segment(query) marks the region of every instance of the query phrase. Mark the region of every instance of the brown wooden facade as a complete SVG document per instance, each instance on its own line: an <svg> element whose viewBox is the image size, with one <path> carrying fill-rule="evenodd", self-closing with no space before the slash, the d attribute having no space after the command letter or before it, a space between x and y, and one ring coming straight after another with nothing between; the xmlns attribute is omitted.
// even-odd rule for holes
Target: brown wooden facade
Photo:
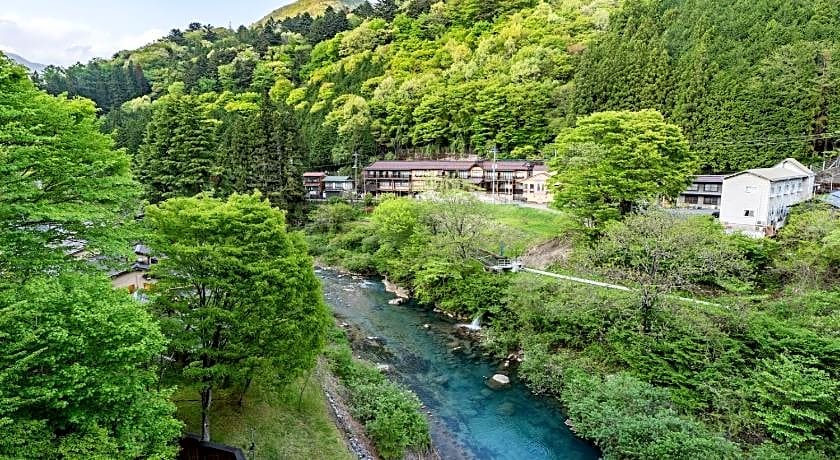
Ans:
<svg viewBox="0 0 840 460"><path fill-rule="evenodd" d="M490 193L515 199L522 199L524 188L522 182L537 173L545 170L545 166L536 162L520 160L441 160L439 161L378 161L365 168L363 172L364 182L364 191L376 195L388 193L400 195L412 195L433 189L439 181L449 179L460 179Z"/></svg>

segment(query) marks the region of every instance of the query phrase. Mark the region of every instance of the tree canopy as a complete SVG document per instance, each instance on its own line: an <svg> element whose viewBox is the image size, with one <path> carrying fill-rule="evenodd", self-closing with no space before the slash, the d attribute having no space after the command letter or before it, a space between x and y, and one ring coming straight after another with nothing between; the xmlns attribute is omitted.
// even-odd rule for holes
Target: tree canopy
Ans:
<svg viewBox="0 0 840 460"><path fill-rule="evenodd" d="M115 149L110 137L100 133L94 105L88 100L49 96L35 87L23 70L0 55L0 181L0 275L4 278L25 276L29 271L43 271L63 258L70 244L84 242L90 252L112 245L126 218L130 220L139 208L139 193L130 171L128 159L124 153Z"/></svg>
<svg viewBox="0 0 840 460"><path fill-rule="evenodd" d="M124 231L138 209L139 188L130 176L128 159L123 151L115 150L111 138L100 133L91 101L50 96L36 89L23 71L0 56L0 271L0 432L0 456L7 458L170 458L178 451L174 443L180 432L180 423L173 418L174 406L168 399L169 391L159 389L155 365L165 341L155 320L125 292L114 291L103 274L90 274L96 267L69 257L70 252L80 252L101 262L125 249Z"/></svg>
<svg viewBox="0 0 840 460"><path fill-rule="evenodd" d="M257 372L270 372L273 384L286 384L314 365L314 361L324 343L329 318L306 246L299 234L286 232L284 213L270 205L258 192L251 195L232 195L225 201L205 196L174 198L147 208L147 218L154 235L154 247L167 256L152 271L157 280L153 306L185 377L197 383L202 400L203 427L202 438L210 440L209 415L213 388L239 386L244 392Z"/></svg>
<svg viewBox="0 0 840 460"><path fill-rule="evenodd" d="M559 157L551 163L551 170L557 174L552 177L555 207L567 210L583 219L590 227L596 227L627 214L644 203L652 204L663 198L673 198L682 192L698 166L697 155L691 151L679 127L666 122L661 114L651 109L639 112L603 112L580 118L575 128L568 128L559 134L555 143Z"/></svg>

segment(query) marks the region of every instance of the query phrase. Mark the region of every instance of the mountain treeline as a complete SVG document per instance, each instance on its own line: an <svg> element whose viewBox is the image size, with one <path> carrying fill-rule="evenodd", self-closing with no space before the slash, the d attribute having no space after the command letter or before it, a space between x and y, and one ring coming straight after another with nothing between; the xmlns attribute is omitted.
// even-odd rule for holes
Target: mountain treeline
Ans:
<svg viewBox="0 0 840 460"><path fill-rule="evenodd" d="M387 157L428 156L442 153L485 154L495 145L507 157L543 158L553 156L552 141L561 128L573 126L577 117L599 111L655 109L683 129L706 171L729 171L767 165L790 155L812 165L833 152L838 120L838 73L834 58L839 44L840 4L826 0L787 2L780 0L626 0L498 1L453 0L433 4L430 0L384 1L373 5L366 2L350 11L328 7L323 15L313 18L308 12L235 30L194 23L138 50L120 52L110 60L79 64L65 70L51 68L41 78L44 89L91 97L107 114L106 126L117 131L118 142L134 154L145 139L147 115L138 123L136 111L150 109L129 99L148 94L153 109L177 82L185 93L207 101L221 98L270 100L274 106L289 108L297 142L295 153L301 167L348 168L356 151L366 160ZM230 129L218 117L217 134Z"/></svg>

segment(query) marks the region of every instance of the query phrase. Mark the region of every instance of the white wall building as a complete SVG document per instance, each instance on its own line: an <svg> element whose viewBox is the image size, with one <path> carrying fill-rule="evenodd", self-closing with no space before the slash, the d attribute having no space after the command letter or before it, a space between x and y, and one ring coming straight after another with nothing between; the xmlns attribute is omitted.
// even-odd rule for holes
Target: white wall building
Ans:
<svg viewBox="0 0 840 460"><path fill-rule="evenodd" d="M784 225L790 206L812 198L815 175L811 170L790 157L771 168L750 169L724 177L720 211L720 221L728 231L738 231L757 237L772 235Z"/></svg>

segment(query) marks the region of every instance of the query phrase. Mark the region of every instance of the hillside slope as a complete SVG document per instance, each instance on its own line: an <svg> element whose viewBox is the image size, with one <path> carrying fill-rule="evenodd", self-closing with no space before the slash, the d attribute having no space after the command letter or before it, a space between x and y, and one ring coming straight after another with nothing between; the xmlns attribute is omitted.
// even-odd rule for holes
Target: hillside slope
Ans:
<svg viewBox="0 0 840 460"><path fill-rule="evenodd" d="M364 2L362 0L299 0L276 9L265 16L256 23L263 24L270 18L276 20L280 20L307 12L312 16L319 16L325 11L328 6L332 6L336 10L345 8L349 10Z"/></svg>
<svg viewBox="0 0 840 460"><path fill-rule="evenodd" d="M32 62L21 56L10 52L3 52L7 56L13 61L25 67L31 71L38 72L42 72L48 65Z"/></svg>

